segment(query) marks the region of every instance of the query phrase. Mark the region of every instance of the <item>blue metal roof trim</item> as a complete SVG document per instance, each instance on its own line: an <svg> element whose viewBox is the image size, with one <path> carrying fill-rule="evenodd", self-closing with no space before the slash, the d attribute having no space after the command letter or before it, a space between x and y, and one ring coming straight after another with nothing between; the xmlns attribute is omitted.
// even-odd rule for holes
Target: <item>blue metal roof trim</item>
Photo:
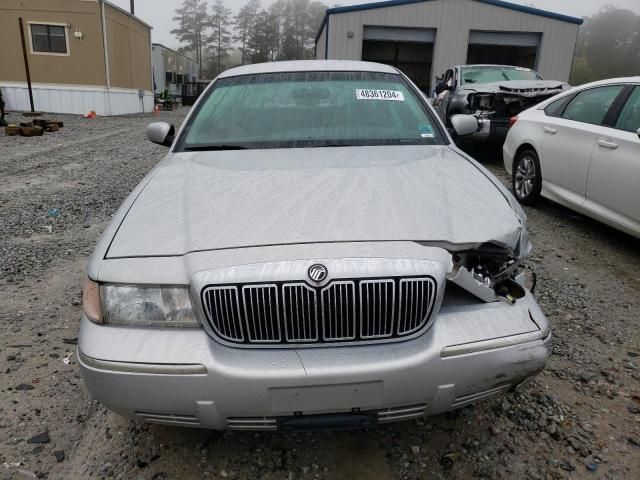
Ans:
<svg viewBox="0 0 640 480"><path fill-rule="evenodd" d="M501 0L474 0L483 3L513 10L558 20L579 25L583 25L584 20L581 18L574 17L532 7L525 6Z"/></svg>
<svg viewBox="0 0 640 480"><path fill-rule="evenodd" d="M329 15L343 13L390 7L394 6L405 5L416 3L420 3L434 0L385 0L387 1L382 1L350 6L327 8L323 21L317 33L315 40L317 42L326 24Z"/></svg>
<svg viewBox="0 0 640 480"><path fill-rule="evenodd" d="M373 9L390 7L394 6L425 2L426 1L433 1L431 0L385 0L387 1L382 1L349 6L335 7L327 9L327 14L340 13L344 13L354 11L366 10Z"/></svg>
<svg viewBox="0 0 640 480"><path fill-rule="evenodd" d="M397 6L425 2L434 0L389 0L385 1L375 2L357 5L329 8L327 9L322 23L315 38L316 43L322 32L326 24L329 15L334 14L344 13ZM512 10L544 17L580 25L584 23L583 19L536 8L521 5L501 0L474 0L478 2Z"/></svg>

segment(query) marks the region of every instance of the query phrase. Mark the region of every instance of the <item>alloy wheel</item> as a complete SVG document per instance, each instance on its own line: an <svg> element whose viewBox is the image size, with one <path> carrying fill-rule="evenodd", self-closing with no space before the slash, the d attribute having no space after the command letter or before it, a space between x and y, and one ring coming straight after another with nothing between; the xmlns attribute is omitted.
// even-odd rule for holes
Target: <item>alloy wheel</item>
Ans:
<svg viewBox="0 0 640 480"><path fill-rule="evenodd" d="M536 177L536 167L534 159L530 156L526 155L521 158L518 164L515 174L515 187L517 195L521 198L525 198L530 195L534 188Z"/></svg>

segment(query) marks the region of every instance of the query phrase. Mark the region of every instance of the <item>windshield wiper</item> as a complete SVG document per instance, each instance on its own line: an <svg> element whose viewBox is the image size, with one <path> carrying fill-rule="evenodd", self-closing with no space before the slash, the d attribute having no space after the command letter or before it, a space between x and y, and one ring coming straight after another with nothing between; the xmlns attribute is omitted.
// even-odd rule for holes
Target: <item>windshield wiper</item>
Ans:
<svg viewBox="0 0 640 480"><path fill-rule="evenodd" d="M208 145L201 145L189 146L184 148L185 151L213 151L234 150L241 150L248 149L248 147L240 145L214 144Z"/></svg>

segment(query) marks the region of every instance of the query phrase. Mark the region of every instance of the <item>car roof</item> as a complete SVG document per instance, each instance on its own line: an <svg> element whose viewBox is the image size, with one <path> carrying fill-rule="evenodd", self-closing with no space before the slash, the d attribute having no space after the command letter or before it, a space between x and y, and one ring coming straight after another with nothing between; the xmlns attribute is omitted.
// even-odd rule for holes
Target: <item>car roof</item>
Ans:
<svg viewBox="0 0 640 480"><path fill-rule="evenodd" d="M636 76L632 77L626 77L616 78L601 80L576 86L577 89L582 89L591 87L607 85L612 84L629 83L636 84L640 84L640 76Z"/></svg>
<svg viewBox="0 0 640 480"><path fill-rule="evenodd" d="M463 65L458 65L453 68L470 67L491 67L512 68L524 68L531 71L535 71L535 70L528 67L521 67L512 65L490 64L467 64Z"/></svg>
<svg viewBox="0 0 640 480"><path fill-rule="evenodd" d="M358 71L388 73L392 73L397 74L398 72L395 68L388 65L370 62L356 61L332 60L302 60L298 61L286 61L262 63L241 66L224 71L217 78L231 77L245 75L270 73L293 72L324 71Z"/></svg>

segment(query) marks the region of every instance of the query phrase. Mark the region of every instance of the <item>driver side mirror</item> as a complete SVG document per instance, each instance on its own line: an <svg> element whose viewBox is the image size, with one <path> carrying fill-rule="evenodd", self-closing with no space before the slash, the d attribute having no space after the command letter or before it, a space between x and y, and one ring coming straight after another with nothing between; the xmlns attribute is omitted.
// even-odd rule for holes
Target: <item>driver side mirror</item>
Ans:
<svg viewBox="0 0 640 480"><path fill-rule="evenodd" d="M164 122L155 122L147 125L146 132L147 138L152 142L166 147L170 147L174 141L175 135L175 127L171 124Z"/></svg>
<svg viewBox="0 0 640 480"><path fill-rule="evenodd" d="M473 134L477 132L479 128L479 123L477 118L473 115L457 114L458 115L453 115L450 119L452 125L455 132L458 136L465 136Z"/></svg>

